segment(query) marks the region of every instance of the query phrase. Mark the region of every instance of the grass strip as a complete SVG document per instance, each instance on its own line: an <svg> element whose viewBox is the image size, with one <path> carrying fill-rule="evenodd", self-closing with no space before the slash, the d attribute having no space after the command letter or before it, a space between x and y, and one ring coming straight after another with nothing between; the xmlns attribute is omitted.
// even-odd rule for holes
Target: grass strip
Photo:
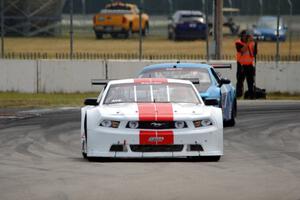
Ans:
<svg viewBox="0 0 300 200"><path fill-rule="evenodd" d="M33 94L27 93L7 92L0 92L0 108L45 108L71 106L69 107L78 106L83 106L83 102L85 98L90 97L97 97L99 93L72 93L68 94L62 93L43 93Z"/></svg>
<svg viewBox="0 0 300 200"><path fill-rule="evenodd" d="M99 93L43 93L33 94L29 93L7 92L0 92L0 108L41 108L64 107L78 107L83 106L84 99L90 97L97 97ZM267 100L300 100L300 93L295 94L283 93L275 92L277 93L268 93Z"/></svg>

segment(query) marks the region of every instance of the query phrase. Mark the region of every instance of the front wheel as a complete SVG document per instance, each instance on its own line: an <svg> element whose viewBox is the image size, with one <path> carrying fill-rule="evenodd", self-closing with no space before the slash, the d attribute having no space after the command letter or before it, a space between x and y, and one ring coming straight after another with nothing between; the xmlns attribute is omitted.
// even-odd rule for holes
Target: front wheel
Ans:
<svg viewBox="0 0 300 200"><path fill-rule="evenodd" d="M131 37L132 35L132 24L130 24L128 31L125 33L124 38L127 39Z"/></svg>
<svg viewBox="0 0 300 200"><path fill-rule="evenodd" d="M142 36L145 36L149 34L149 25L147 21L144 28L142 31Z"/></svg>
<svg viewBox="0 0 300 200"><path fill-rule="evenodd" d="M86 153L84 152L82 152L82 155L84 159L87 159L88 158Z"/></svg>
<svg viewBox="0 0 300 200"><path fill-rule="evenodd" d="M187 157L193 161L208 162L218 162L220 160L221 156L199 156L195 157L193 156L191 157Z"/></svg>
<svg viewBox="0 0 300 200"><path fill-rule="evenodd" d="M235 118L237 114L237 104L236 99L235 99L232 106L231 117L231 119L227 121L224 122L224 126L229 127L233 127L235 124Z"/></svg>
<svg viewBox="0 0 300 200"><path fill-rule="evenodd" d="M209 156L207 157L208 161L213 162L218 162L220 160L221 156Z"/></svg>
<svg viewBox="0 0 300 200"><path fill-rule="evenodd" d="M111 37L114 38L118 38L118 33L111 33Z"/></svg>
<svg viewBox="0 0 300 200"><path fill-rule="evenodd" d="M103 34L100 32L95 31L95 35L97 39L102 39L103 38Z"/></svg>

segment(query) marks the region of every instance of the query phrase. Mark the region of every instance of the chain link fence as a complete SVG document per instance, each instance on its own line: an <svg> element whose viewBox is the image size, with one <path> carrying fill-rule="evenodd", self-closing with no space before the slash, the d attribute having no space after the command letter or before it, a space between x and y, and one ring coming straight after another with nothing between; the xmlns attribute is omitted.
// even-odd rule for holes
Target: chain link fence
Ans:
<svg viewBox="0 0 300 200"><path fill-rule="evenodd" d="M141 10L149 15L149 34L141 39L143 44L139 45L140 37L138 33L132 35L129 39L119 38L112 38L109 34L101 39L96 38L93 28L93 16L112 0L73 0L73 30L70 29L70 0L43 0L33 1L11 0L4 0L1 15L3 38L2 42L3 58L8 59L128 59L150 59L207 60L206 40L175 40L167 38L170 24L170 17L176 10L199 10L204 12L204 5L205 1L193 0L182 1L178 0L129 0L125 2L136 3ZM223 46L222 60L235 60L234 43L241 29L251 29L260 16L269 15L276 16L279 7L272 0L246 0L242 3L238 0L224 0L224 8L233 8L224 11ZM300 61L300 51L300 2L295 0L279 0L281 7L280 13L287 28L286 40L279 43L279 61ZM276 57L276 42L270 41L258 41L259 47L258 61L274 61ZM213 8L211 1L205 0L209 3L208 8L209 25L212 21ZM209 35L209 46L213 44L213 36ZM74 35L74 40L70 41L70 32ZM237 31L232 31L233 26ZM72 47L72 57L70 52Z"/></svg>

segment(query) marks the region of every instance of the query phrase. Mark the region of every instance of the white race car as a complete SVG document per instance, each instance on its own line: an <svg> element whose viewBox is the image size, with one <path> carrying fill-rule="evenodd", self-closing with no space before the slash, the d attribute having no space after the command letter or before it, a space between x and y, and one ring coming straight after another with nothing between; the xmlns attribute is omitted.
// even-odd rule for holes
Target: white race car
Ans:
<svg viewBox="0 0 300 200"><path fill-rule="evenodd" d="M84 158L91 159L97 157L117 157L135 158L158 157L190 157L209 156L210 160L218 161L223 154L223 121L221 109L213 106L205 106L195 87L191 81L184 80L153 78L142 78L138 79L132 79L116 80L108 82L97 99L85 99L85 106L81 110L81 135L82 153ZM96 80L93 84L97 84Z"/></svg>

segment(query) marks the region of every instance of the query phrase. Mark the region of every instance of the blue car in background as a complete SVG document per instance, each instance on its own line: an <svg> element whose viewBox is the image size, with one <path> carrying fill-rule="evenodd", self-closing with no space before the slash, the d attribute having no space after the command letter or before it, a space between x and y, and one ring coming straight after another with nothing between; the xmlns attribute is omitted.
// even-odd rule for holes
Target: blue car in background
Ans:
<svg viewBox="0 0 300 200"><path fill-rule="evenodd" d="M205 21L205 16L202 12L198 11L185 10L181 10L174 13L168 25L168 37L171 41L172 40L203 39L206 39L207 35L206 31L208 27L207 23Z"/></svg>
<svg viewBox="0 0 300 200"><path fill-rule="evenodd" d="M211 105L216 106L222 108L223 114L224 126L235 126L235 118L237 114L237 106L236 93L235 89L230 82L230 80L220 77L219 73L217 73L212 65L207 64L185 63L164 63L162 64L156 64L144 67L144 69L140 72L139 77L142 78L169 78L193 80L198 79L200 83L195 85L199 92L206 105ZM225 68L225 65L218 65L214 67Z"/></svg>
<svg viewBox="0 0 300 200"><path fill-rule="evenodd" d="M257 24L255 25L253 25L253 29L252 31L255 39L259 40L272 41L276 41L277 39L277 17L273 16L264 16L259 18ZM286 40L286 36L287 28L284 24L282 18L280 18L279 23L279 39L280 41L284 41Z"/></svg>

